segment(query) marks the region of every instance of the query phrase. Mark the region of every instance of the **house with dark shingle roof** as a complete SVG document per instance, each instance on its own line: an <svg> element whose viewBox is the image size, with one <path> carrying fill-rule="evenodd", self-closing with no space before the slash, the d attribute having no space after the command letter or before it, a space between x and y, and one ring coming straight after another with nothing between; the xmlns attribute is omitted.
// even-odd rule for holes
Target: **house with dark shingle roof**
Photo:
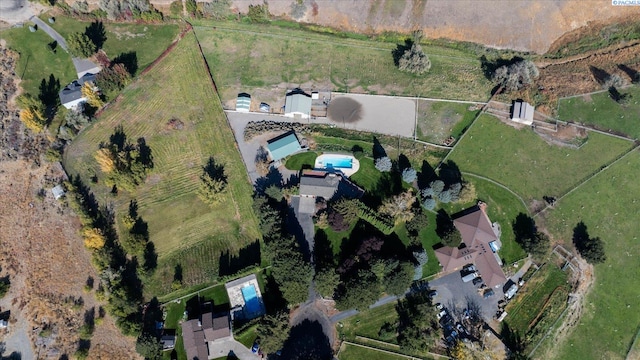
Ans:
<svg viewBox="0 0 640 360"><path fill-rule="evenodd" d="M182 323L182 332L184 347L189 360L195 359L202 360L209 358L209 349L208 342L213 341L231 336L231 331L229 319L229 314L224 314L214 317L213 313L209 312L204 314L198 319L193 319Z"/></svg>
<svg viewBox="0 0 640 360"><path fill-rule="evenodd" d="M447 273L459 270L467 264L474 264L487 286L492 287L498 287L504 284L507 279L501 267L502 263L497 253L501 245L497 232L486 213L486 204L480 203L476 207L463 211L463 215L458 217L453 220L454 225L460 232L463 241L459 247L444 246L435 250L435 254L442 267L442 271Z"/></svg>
<svg viewBox="0 0 640 360"><path fill-rule="evenodd" d="M82 94L81 90L83 85L87 82L95 83L96 75L91 73L86 73L80 78L72 82L66 86L59 92L59 96L61 104L67 109L73 109L87 100Z"/></svg>

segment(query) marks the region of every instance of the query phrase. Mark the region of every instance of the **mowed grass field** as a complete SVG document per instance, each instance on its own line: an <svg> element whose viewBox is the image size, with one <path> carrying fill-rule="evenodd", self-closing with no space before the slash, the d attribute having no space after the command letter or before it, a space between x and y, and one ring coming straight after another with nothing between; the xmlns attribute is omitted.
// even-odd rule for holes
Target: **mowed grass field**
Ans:
<svg viewBox="0 0 640 360"><path fill-rule="evenodd" d="M581 360L586 359L624 359L636 335L640 321L640 312L637 307L640 296L638 257L640 246L637 215L640 211L640 153L634 151L563 199L557 204L555 209L545 213L545 226L554 235L555 239L570 245L574 228L580 220L586 224L590 236L599 237L604 241L607 262L595 266L595 282L585 300L582 318L558 351L556 358Z"/></svg>
<svg viewBox="0 0 640 360"><path fill-rule="evenodd" d="M599 129L606 131L611 130L615 132L624 134L636 139L640 138L640 87L635 86L618 90L623 94L629 94L630 98L627 104L621 105L614 101L607 92L560 100L558 106L558 118L565 121L571 121L583 123L594 126Z"/></svg>
<svg viewBox="0 0 640 360"><path fill-rule="evenodd" d="M490 115L482 115L470 129L465 137L453 151L449 159L455 162L462 170L490 178L508 187L528 201L546 196L558 196L572 187L605 164L631 148L631 142L592 132L588 133L588 141L579 149L550 145L528 128L519 130L504 124Z"/></svg>
<svg viewBox="0 0 640 360"><path fill-rule="evenodd" d="M372 360L403 360L410 359L411 357L399 355L395 355L385 352L378 350L370 349L355 345L348 344L344 344L339 354L339 360L359 360L363 359Z"/></svg>
<svg viewBox="0 0 640 360"><path fill-rule="evenodd" d="M274 26L254 24L249 25L236 23L216 23L215 26L196 26L195 30L224 101L234 99L238 92L261 88L271 92L278 91L283 98L286 86L301 85L343 91L353 91L369 93L431 97L485 101L492 85L484 76L477 55L449 48L427 45L422 47L429 56L433 66L425 76L416 76L401 72L395 66L391 52L397 44L379 41L348 39L295 29L285 29Z"/></svg>
<svg viewBox="0 0 640 360"><path fill-rule="evenodd" d="M123 91L121 100L105 110L97 121L85 129L68 147L64 157L65 166L71 174L79 174L87 184L95 173L99 178L98 184L91 186L102 203L114 203L118 219L126 214L130 199L138 200L140 217L149 223L150 238L154 243L159 256L159 267L156 273L156 280L161 280L162 292L166 292L173 278L175 265L182 265L185 286L215 280L220 252L227 251L234 254L260 237L255 216L252 211L252 189L218 98L209 80L206 67L197 47L193 33L188 33L165 59ZM94 158L99 143L108 140L115 128L121 125L131 142L142 136L151 148L155 166L144 183L131 194L121 190L117 198L109 194L110 187L103 185L104 178ZM211 155L223 167L228 179L226 195L221 203L213 207L202 202L196 195L204 165ZM181 130L171 128L166 124L172 119L177 119L185 123Z"/></svg>
<svg viewBox="0 0 640 360"><path fill-rule="evenodd" d="M37 95L39 86L42 79L49 79L50 74L60 81L61 88L77 77L70 55L58 46L54 54L46 45L53 41L44 31L39 30L32 34L26 26L22 28L8 29L0 32L0 38L5 39L9 48L17 51L20 55L16 71L23 81L19 84L26 92ZM177 25L169 24L157 25L104 23L107 39L104 45L104 50L111 59L123 53L135 52L138 60L138 73L155 60L170 44L177 36L179 29ZM84 22L62 16L56 18L56 22L49 25L66 38L73 32L83 32L90 22ZM42 15L42 20L47 22L48 16Z"/></svg>

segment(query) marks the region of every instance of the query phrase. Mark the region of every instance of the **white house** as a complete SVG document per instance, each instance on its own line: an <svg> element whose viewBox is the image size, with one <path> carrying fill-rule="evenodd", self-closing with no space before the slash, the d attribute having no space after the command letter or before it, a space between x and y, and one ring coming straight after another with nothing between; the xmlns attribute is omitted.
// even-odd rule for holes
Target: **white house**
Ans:
<svg viewBox="0 0 640 360"><path fill-rule="evenodd" d="M95 83L96 75L91 73L86 73L80 79L75 80L71 83L63 88L59 93L60 102L63 106L68 109L73 109L77 108L80 104L84 103L88 100L82 95L81 89L85 82L90 82Z"/></svg>
<svg viewBox="0 0 640 360"><path fill-rule="evenodd" d="M307 94L302 90L297 88L286 94L286 95L284 116L294 118L301 118L306 119L310 118L311 109L312 101L311 95Z"/></svg>
<svg viewBox="0 0 640 360"><path fill-rule="evenodd" d="M534 107L528 103L521 100L517 100L513 103L512 110L512 115L511 119L512 121L527 125L532 125L533 123L534 111Z"/></svg>

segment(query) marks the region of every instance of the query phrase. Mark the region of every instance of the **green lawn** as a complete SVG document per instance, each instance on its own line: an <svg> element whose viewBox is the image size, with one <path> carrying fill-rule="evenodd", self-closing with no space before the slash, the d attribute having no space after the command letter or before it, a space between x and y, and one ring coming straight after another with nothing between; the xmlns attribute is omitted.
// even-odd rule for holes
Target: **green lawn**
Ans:
<svg viewBox="0 0 640 360"><path fill-rule="evenodd" d="M183 318L183 316L186 306L186 300L183 300L179 303L172 302L166 305L164 309L167 313L164 323L164 327L167 329L176 329L177 341L176 339L175 349L178 355L178 359L186 359L186 354L184 347L181 329L180 322ZM163 360L171 360L171 351L166 351L168 352L163 352Z"/></svg>
<svg viewBox="0 0 640 360"><path fill-rule="evenodd" d="M65 86L77 77L71 58L62 48L58 47L54 54L46 45L53 41L44 31L39 30L32 34L26 25L25 27L8 29L0 32L0 38L7 40L8 47L18 52L20 56L17 66L17 75L22 78L21 87L28 93L37 95L40 82L52 73L60 82L61 86ZM138 72L145 68L159 56L177 36L179 29L177 25L169 24L158 25L105 23L107 40L104 45L104 49L111 59L122 53L135 52L138 60ZM83 22L60 15L51 26L65 38L70 34L74 32L84 31L89 22ZM45 21L49 19L47 15L40 16Z"/></svg>
<svg viewBox="0 0 640 360"><path fill-rule="evenodd" d="M374 161L372 158L366 157L359 157L360 166L359 170L350 177L352 181L361 187L366 191L374 191L376 188L380 180L383 176L385 175L375 168Z"/></svg>
<svg viewBox="0 0 640 360"><path fill-rule="evenodd" d="M71 58L63 49L57 48L55 53L50 50L47 44L53 41L44 31L39 30L34 33L30 32L27 25L22 28L14 28L5 30L0 33L0 38L6 40L9 48L18 52L20 56L16 68L16 73L22 80L20 85L26 92L34 95L38 95L41 81L46 78L48 80L51 74L60 81L60 85L64 86L69 83L77 77Z"/></svg>
<svg viewBox="0 0 640 360"><path fill-rule="evenodd" d="M565 298L570 288L567 282L567 274L561 270L551 262L546 264L532 277L527 282L512 302L510 302L506 309L508 316L505 321L513 331L517 331L523 337L528 333L530 325L540 312L548 299L556 288L564 289L563 298Z"/></svg>
<svg viewBox="0 0 640 360"><path fill-rule="evenodd" d="M408 359L408 357L399 355L394 355L381 351L364 348L360 346L352 345L348 344L344 344L342 349L339 355L339 360L360 360L364 359L371 360L403 360Z"/></svg>
<svg viewBox="0 0 640 360"><path fill-rule="evenodd" d="M239 250L258 240L260 236L252 209L252 190L244 166L236 149L234 139L208 76L193 34L188 34L162 62L123 91L122 100L106 109L97 121L82 131L66 150L64 158L65 167L72 174L78 174L89 184L89 178L96 174L100 182L92 187L101 203L113 203L119 220L126 213L130 199L138 199L140 217L148 223L150 236L159 255L158 268L152 280L145 287L146 293L160 296L169 292L176 265L182 266L185 287L217 280L220 255L228 250L231 256L237 256ZM155 166L144 183L132 193L122 192L115 198L109 194L110 187L102 185L104 178L94 158L100 142L107 141L114 128L120 124L131 141L143 136L151 148ZM199 200L196 194L204 164L210 156L215 156L216 162L223 165L229 182L223 201L212 207ZM182 130L174 130L166 125L173 117L185 123Z"/></svg>
<svg viewBox="0 0 640 360"><path fill-rule="evenodd" d="M419 77L398 71L393 62L391 52L397 44L372 40L345 38L290 28L285 29L275 26L229 22L211 22L199 21L195 29L210 67L225 101L235 98L238 92L254 89L272 89L277 86L283 91L279 96L283 97L286 84L304 84L309 82L321 87L341 91L356 91L368 93L413 95L468 100L486 100L492 85L482 73L481 64L476 54L454 49L431 45L423 45L424 52L429 55L432 65L431 70L426 75Z"/></svg>
<svg viewBox="0 0 640 360"><path fill-rule="evenodd" d="M483 115L476 122L452 153L449 159L453 161L463 170L490 178L508 187L523 197L525 201L540 199L544 196L557 196L571 188L584 178L629 149L632 144L627 141L589 131L588 140L580 149L550 145L528 128L519 130L504 124L490 115Z"/></svg>
<svg viewBox="0 0 640 360"><path fill-rule="evenodd" d="M303 167L312 168L315 166L315 160L318 155L317 153L309 151L310 152L305 152L294 155L288 158L286 162L285 167L290 170L301 170Z"/></svg>
<svg viewBox="0 0 640 360"><path fill-rule="evenodd" d="M640 183L637 179L640 175L640 153L634 152L569 195L558 203L555 209L545 214L547 229L558 239L570 245L574 226L582 220L586 225L590 236L599 237L604 241L607 258L607 262L595 266L595 283L585 300L582 316L578 324L558 352L556 358L567 359L624 359L640 324L640 312L636 309L640 295L640 289L637 285L639 274L637 256L640 252L640 243L638 239L638 222L636 214L640 213Z"/></svg>
<svg viewBox="0 0 640 360"><path fill-rule="evenodd" d="M234 335L235 340L236 340L243 344L246 348L251 348L257 338L257 335L256 330L258 326L257 324L249 327L243 331Z"/></svg>
<svg viewBox="0 0 640 360"><path fill-rule="evenodd" d="M434 102L421 99L418 103L418 111L417 138L421 140L438 144L443 143L450 135L458 139L465 128L469 126L477 114L478 110L475 110L475 105L446 102Z"/></svg>
<svg viewBox="0 0 640 360"><path fill-rule="evenodd" d="M394 302L376 308L367 310L360 313L341 322L343 326L341 328L340 323L337 326L338 332L348 340L354 340L356 335L374 339L381 340L378 334L382 326L387 322L394 324L397 324L398 320L398 314L395 308L396 303ZM394 338L388 342L397 343L397 339Z"/></svg>
<svg viewBox="0 0 640 360"><path fill-rule="evenodd" d="M640 87L634 86L629 88L619 90L623 94L629 94L631 97L626 105L621 105L611 99L608 92L560 100L558 106L558 118L565 121L573 121L591 125L601 130L606 131L612 130L614 132L624 134L636 139L640 137Z"/></svg>

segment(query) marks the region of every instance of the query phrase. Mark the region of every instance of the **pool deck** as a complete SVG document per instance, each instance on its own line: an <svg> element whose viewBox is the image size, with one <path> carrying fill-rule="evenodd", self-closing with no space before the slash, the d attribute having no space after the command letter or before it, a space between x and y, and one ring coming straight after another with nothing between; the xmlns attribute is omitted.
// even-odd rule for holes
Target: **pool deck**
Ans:
<svg viewBox="0 0 640 360"><path fill-rule="evenodd" d="M321 169L329 169L324 166L323 158L328 157L335 157L350 158L352 161L352 168L342 168L338 167L333 169L340 171L344 176L348 178L359 170L360 165L359 161L353 156L344 154L332 153L323 153L317 157L315 161L314 168Z"/></svg>
<svg viewBox="0 0 640 360"><path fill-rule="evenodd" d="M256 295L260 300L262 297L259 285L256 277L254 273L250 275L224 284L228 294L231 308L235 308L237 306L242 307L246 304L242 293L242 288L249 285L253 285L256 291Z"/></svg>

